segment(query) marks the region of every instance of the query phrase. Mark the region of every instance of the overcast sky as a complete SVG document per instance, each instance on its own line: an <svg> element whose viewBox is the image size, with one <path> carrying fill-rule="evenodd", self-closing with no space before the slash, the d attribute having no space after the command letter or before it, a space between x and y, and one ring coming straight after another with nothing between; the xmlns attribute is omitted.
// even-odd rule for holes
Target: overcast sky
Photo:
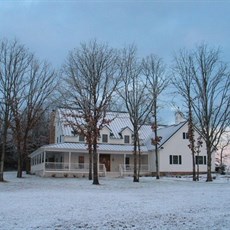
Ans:
<svg viewBox="0 0 230 230"><path fill-rule="evenodd" d="M0 38L17 39L24 44L42 60L47 60L56 67L60 67L63 63L69 51L78 46L82 42L88 42L89 40L96 39L101 42L107 42L111 47L120 48L133 43L137 46L140 57L154 53L164 59L167 64L170 64L173 52L177 51L181 48L193 48L199 43L204 42L213 47L219 47L222 49L223 60L230 63L230 1L212 0L207 1L201 0L195 0L191 1L185 0L134 1L128 0L101 1L53 0L44 0L10 1L0 1Z"/></svg>
<svg viewBox="0 0 230 230"><path fill-rule="evenodd" d="M119 48L132 43L136 44L140 57L153 53L158 55L164 59L167 63L172 59L172 53L181 48L193 48L197 43L204 42L212 46L220 46L223 51L223 57L225 61L230 62L230 1L204 1L200 0L188 1L184 0L172 1L131 1L125 0L109 1L83 1L71 0L56 1L52 0L10 1L5 0L0 2L0 38L17 39L24 44L40 58L48 60L55 66L60 66L64 61L69 51L79 46L80 42L86 42L92 39L96 39L101 42L107 42L111 47Z"/></svg>

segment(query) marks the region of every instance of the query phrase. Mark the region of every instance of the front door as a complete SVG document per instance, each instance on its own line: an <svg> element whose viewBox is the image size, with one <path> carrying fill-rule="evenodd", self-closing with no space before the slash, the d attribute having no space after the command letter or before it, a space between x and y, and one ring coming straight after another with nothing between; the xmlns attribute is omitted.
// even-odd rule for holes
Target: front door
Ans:
<svg viewBox="0 0 230 230"><path fill-rule="evenodd" d="M106 168L107 173L109 170L110 172L110 155L108 154L100 154L99 160L100 164L104 164Z"/></svg>

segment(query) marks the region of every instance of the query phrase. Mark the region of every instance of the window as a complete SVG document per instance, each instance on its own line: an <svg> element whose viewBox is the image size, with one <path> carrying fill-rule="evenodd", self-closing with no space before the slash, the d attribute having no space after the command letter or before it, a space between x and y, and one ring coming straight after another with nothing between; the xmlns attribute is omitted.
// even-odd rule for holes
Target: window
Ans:
<svg viewBox="0 0 230 230"><path fill-rule="evenodd" d="M129 135L125 135L124 138L124 143L128 143L126 144L130 143L130 136Z"/></svg>
<svg viewBox="0 0 230 230"><path fill-rule="evenodd" d="M80 169L84 168L84 156L79 156L78 163L79 161L79 167Z"/></svg>
<svg viewBox="0 0 230 230"><path fill-rule="evenodd" d="M107 143L108 141L108 135L107 134L103 134L102 137L102 141L103 143Z"/></svg>
<svg viewBox="0 0 230 230"><path fill-rule="evenodd" d="M125 168L126 170L130 170L130 159L131 158L127 157L125 159Z"/></svg>
<svg viewBox="0 0 230 230"><path fill-rule="evenodd" d="M196 160L195 158L196 164L202 165L206 165L206 156L196 156Z"/></svg>
<svg viewBox="0 0 230 230"><path fill-rule="evenodd" d="M85 140L85 136L80 134L79 137L79 142L84 142Z"/></svg>
<svg viewBox="0 0 230 230"><path fill-rule="evenodd" d="M75 137L77 135L77 131L76 130L72 130L71 132Z"/></svg>
<svg viewBox="0 0 230 230"><path fill-rule="evenodd" d="M182 158L181 155L170 155L169 158L169 163L172 164L180 164L181 166L182 162Z"/></svg>
<svg viewBox="0 0 230 230"><path fill-rule="evenodd" d="M188 139L188 133L187 132L183 132L183 139Z"/></svg>
<svg viewBox="0 0 230 230"><path fill-rule="evenodd" d="M125 159L125 164L128 165L130 164L130 159L131 158L127 157Z"/></svg>

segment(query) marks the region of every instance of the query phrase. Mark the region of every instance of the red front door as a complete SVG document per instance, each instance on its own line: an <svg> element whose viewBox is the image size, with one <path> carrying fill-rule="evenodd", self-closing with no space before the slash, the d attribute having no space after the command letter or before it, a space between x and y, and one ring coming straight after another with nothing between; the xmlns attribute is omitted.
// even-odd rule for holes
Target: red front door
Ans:
<svg viewBox="0 0 230 230"><path fill-rule="evenodd" d="M107 173L109 170L110 172L110 155L108 154L100 154L99 160L100 164L104 164L106 168Z"/></svg>

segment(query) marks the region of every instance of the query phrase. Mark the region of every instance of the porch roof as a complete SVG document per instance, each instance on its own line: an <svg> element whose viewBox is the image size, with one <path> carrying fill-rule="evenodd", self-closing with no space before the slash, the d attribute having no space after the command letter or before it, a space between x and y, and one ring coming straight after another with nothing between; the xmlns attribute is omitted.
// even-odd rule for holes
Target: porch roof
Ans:
<svg viewBox="0 0 230 230"><path fill-rule="evenodd" d="M83 143L60 143L58 144L52 144L43 146L38 149L30 154L30 157L34 156L42 152L47 151L52 151L57 152L61 151L76 152L88 152L88 148L87 144ZM119 154L127 153L132 153L133 151L133 145L122 145L102 144L98 144L98 153L114 153ZM148 152L148 150L146 146L141 146L141 153L143 154L147 154Z"/></svg>

